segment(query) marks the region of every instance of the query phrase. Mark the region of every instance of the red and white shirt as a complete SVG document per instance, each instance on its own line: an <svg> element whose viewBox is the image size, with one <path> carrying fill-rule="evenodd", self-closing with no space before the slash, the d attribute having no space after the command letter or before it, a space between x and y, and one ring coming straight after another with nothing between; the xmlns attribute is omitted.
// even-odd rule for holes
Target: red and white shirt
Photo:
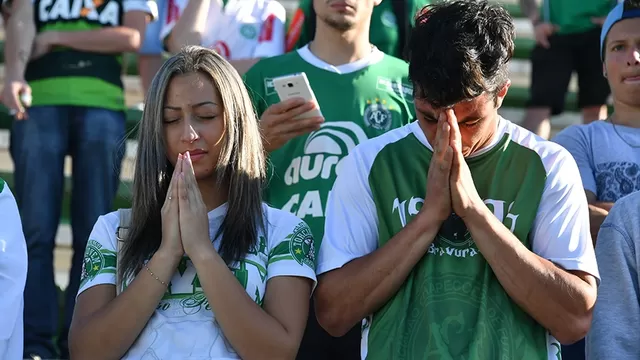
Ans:
<svg viewBox="0 0 640 360"><path fill-rule="evenodd" d="M228 60L235 60L275 56L283 54L285 49L285 25L286 13L284 8L278 1L270 0L229 0L226 5L222 5L222 1L212 0L207 18L207 22L201 45L215 50ZM188 0L169 0L167 15L163 22L160 34L162 41L170 34L178 19L187 6Z"/></svg>

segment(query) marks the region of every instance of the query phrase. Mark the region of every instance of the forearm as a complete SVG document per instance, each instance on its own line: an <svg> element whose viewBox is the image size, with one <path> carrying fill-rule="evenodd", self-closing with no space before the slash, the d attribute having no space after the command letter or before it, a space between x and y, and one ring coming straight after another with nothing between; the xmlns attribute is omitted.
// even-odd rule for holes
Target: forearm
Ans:
<svg viewBox="0 0 640 360"><path fill-rule="evenodd" d="M35 26L33 22L33 11L31 1L22 1L14 4L14 13L10 16L6 26L5 61L5 75L7 79L23 79L25 71L31 51L35 36Z"/></svg>
<svg viewBox="0 0 640 360"><path fill-rule="evenodd" d="M595 246L599 231L601 226L605 220L613 203L594 203L589 205L589 210L590 230L592 239L594 246Z"/></svg>
<svg viewBox="0 0 640 360"><path fill-rule="evenodd" d="M81 51L110 54L128 52L137 52L141 43L141 36L138 30L123 26L118 26L93 30L70 32L58 32L53 45L66 47Z"/></svg>
<svg viewBox="0 0 640 360"><path fill-rule="evenodd" d="M98 354L103 358L120 358L127 352L146 325L166 291L166 286L161 283L144 268L138 274L130 285L119 295L85 321L76 324L70 331L70 350L73 358L94 358ZM168 284L176 268L179 259L157 251L146 265L161 280Z"/></svg>
<svg viewBox="0 0 640 360"><path fill-rule="evenodd" d="M549 261L538 256L525 247L485 206L466 218L465 222L478 248L491 267L497 278L511 299L562 343L572 343L583 337L590 326L591 312L596 300L596 289L590 284L576 276L565 271Z"/></svg>
<svg viewBox="0 0 640 360"><path fill-rule="evenodd" d="M202 38L205 28L210 6L212 1L220 1L218 0L190 0L171 32L167 42L167 49L172 53L178 53L182 47L189 45L202 45Z"/></svg>
<svg viewBox="0 0 640 360"><path fill-rule="evenodd" d="M538 20L539 16L538 7L536 1L537 0L519 0L520 7L523 13L527 18L533 22L534 21Z"/></svg>
<svg viewBox="0 0 640 360"><path fill-rule="evenodd" d="M215 250L212 248L197 252L197 256L190 257L199 275L200 284L215 316L225 336L242 359L294 359L299 346L294 339L277 320L266 312L252 299Z"/></svg>
<svg viewBox="0 0 640 360"><path fill-rule="evenodd" d="M339 268L322 275L315 293L316 313L321 324L332 336L341 336L357 323L376 311L396 293L416 264L421 260L432 243L441 225L429 212L420 214L382 247L370 254L352 261Z"/></svg>

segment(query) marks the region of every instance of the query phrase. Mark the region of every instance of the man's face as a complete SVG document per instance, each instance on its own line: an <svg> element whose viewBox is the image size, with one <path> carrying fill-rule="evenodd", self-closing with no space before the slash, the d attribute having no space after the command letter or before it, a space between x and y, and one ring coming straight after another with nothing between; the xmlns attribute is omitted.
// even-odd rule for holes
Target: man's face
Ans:
<svg viewBox="0 0 640 360"><path fill-rule="evenodd" d="M497 123L497 107L496 100L500 104L506 93L508 86L506 86L504 90L499 93L497 100L495 95L489 94L483 94L471 100L458 103L453 106L454 112L458 121L462 143L462 153L466 157L472 154L486 146L491 142L496 131ZM445 109L434 109L426 100L414 99L415 108L418 121L430 144L434 145L435 143L438 119Z"/></svg>
<svg viewBox="0 0 640 360"><path fill-rule="evenodd" d="M613 95L616 100L634 106L640 106L640 18L632 18L623 20L615 24L608 33L606 43L604 69L607 78Z"/></svg>
<svg viewBox="0 0 640 360"><path fill-rule="evenodd" d="M313 0L313 5L319 19L331 27L340 31L346 31L356 27L370 20L373 9L373 7L379 4L382 0Z"/></svg>

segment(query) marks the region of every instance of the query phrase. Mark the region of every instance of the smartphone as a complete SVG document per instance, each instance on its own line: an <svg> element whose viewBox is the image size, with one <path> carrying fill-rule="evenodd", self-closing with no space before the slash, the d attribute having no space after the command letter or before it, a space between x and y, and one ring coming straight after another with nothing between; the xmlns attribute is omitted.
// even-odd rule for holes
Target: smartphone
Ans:
<svg viewBox="0 0 640 360"><path fill-rule="evenodd" d="M278 77L273 79L273 84L281 101L284 101L296 97L301 97L308 101L312 101L318 104L305 73L304 72ZM299 115L293 119L303 119L313 117L323 117L320 110L317 106L316 108Z"/></svg>

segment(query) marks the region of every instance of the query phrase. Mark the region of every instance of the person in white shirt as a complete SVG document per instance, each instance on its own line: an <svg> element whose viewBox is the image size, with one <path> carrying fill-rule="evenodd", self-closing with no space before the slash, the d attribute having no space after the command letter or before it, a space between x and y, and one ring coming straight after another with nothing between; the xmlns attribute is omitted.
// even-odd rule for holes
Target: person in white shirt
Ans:
<svg viewBox="0 0 640 360"><path fill-rule="evenodd" d="M257 120L251 100L239 74L215 51L198 46L188 46L166 61L152 82L140 126L130 222L120 248L117 244L120 224L117 212L99 217L88 241L76 307L70 332L71 358L88 359L97 357L135 359L290 359L295 357L305 328L310 297L316 281L313 235L306 223L287 212L271 208L262 202L261 196L266 174L266 161Z"/></svg>
<svg viewBox="0 0 640 360"><path fill-rule="evenodd" d="M24 304L23 295L27 273L27 249L17 205L13 195L6 183L0 177L0 287L2 291L0 298L0 333L0 359L22 359L23 343L23 314Z"/></svg>
<svg viewBox="0 0 640 360"><path fill-rule="evenodd" d="M285 30L286 12L284 8L278 1L272 0L169 0L169 9L160 33L168 52L177 53L184 45L199 45L213 49L228 60L242 75L261 58L270 57L283 54L285 50Z"/></svg>

